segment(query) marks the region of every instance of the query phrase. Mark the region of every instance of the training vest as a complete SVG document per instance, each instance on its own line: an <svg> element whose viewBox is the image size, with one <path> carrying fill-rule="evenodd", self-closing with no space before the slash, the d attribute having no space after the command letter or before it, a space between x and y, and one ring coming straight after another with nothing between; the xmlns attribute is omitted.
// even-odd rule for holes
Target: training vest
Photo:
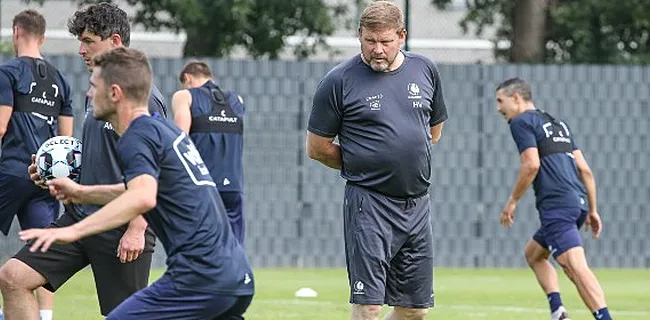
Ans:
<svg viewBox="0 0 650 320"><path fill-rule="evenodd" d="M572 153L573 149L568 127L561 121L559 121L546 112L538 109L539 110L534 110L546 121L543 125L543 130L545 134L545 138L538 143L538 150L540 158L557 153Z"/></svg>
<svg viewBox="0 0 650 320"><path fill-rule="evenodd" d="M190 133L208 133L212 132L221 133L230 133L243 135L243 118L238 116L233 110L231 105L227 102L226 97L222 90L216 85L214 85L209 88L203 87L199 87L200 90L206 93L211 97L212 105L212 109L209 113L192 117L192 124L190 128Z"/></svg>
<svg viewBox="0 0 650 320"><path fill-rule="evenodd" d="M23 94L14 90L14 111L29 113L29 112L38 114L48 117L59 117L63 103L62 92L63 88L59 88L56 82L56 69L44 60L27 58L21 59L29 64L33 75L34 80L30 85L29 93Z"/></svg>

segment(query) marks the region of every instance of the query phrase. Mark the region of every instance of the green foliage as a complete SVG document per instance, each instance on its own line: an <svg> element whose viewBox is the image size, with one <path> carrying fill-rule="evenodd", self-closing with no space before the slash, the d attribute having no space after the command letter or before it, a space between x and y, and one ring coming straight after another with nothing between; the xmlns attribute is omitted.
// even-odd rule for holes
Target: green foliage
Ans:
<svg viewBox="0 0 650 320"><path fill-rule="evenodd" d="M15 54L14 51L12 42L8 40L5 40L0 42L0 56L12 56Z"/></svg>
<svg viewBox="0 0 650 320"><path fill-rule="evenodd" d="M347 5L329 5L323 0L285 0L281 1L265 0L125 0L128 4L136 6L137 10L133 19L135 23L143 25L146 30L157 31L165 29L177 32L184 31L187 37L184 49L184 56L212 56L219 57L226 56L238 47L242 47L255 57L277 58L279 54L287 45L287 37L292 36L308 37L294 48L294 54L299 58L305 58L312 54L320 47L328 49L324 37L332 34L348 9ZM76 0L79 5L111 1L83 0ZM42 4L45 0L22 0L28 2L37 2Z"/></svg>
<svg viewBox="0 0 650 320"><path fill-rule="evenodd" d="M614 1L608 0L551 0L547 16L547 29L539 31L544 33L546 51L544 55L544 62L551 63L628 64L643 64L650 63L650 49L648 41L650 34L650 0L636 0ZM497 26L497 32L495 41L512 40L514 7L515 0L467 0L466 3L469 10L460 23L466 33L470 31L470 26L475 28L476 34L481 34L487 26ZM452 0L431 0L434 5L442 9L450 4ZM495 52L499 58L509 58L509 49Z"/></svg>

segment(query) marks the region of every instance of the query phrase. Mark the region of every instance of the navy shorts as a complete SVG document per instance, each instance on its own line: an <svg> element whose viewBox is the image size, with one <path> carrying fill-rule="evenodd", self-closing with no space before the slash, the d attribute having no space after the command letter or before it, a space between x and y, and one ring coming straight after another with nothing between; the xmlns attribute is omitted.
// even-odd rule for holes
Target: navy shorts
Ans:
<svg viewBox="0 0 650 320"><path fill-rule="evenodd" d="M8 174L0 174L0 230L6 236L9 231L15 215L17 216L21 229L38 228L43 228L48 226L57 219L60 211L60 204L55 198L51 196L48 190L38 187L29 179Z"/></svg>
<svg viewBox="0 0 650 320"><path fill-rule="evenodd" d="M365 188L348 183L345 188L344 209L344 229L346 260L350 290L350 303L368 305L388 305L409 308L428 308L433 306L433 242L429 195L406 199L392 198Z"/></svg>
<svg viewBox="0 0 650 320"><path fill-rule="evenodd" d="M176 319L227 320L244 319L243 315L252 301L252 295L244 296L218 295L177 289L170 277L166 274L148 287L134 294L107 315L107 320L149 320Z"/></svg>
<svg viewBox="0 0 650 320"><path fill-rule="evenodd" d="M543 247L548 249L555 259L562 254L572 248L582 246L582 242L579 230L586 220L587 212L579 208L554 208L540 211L541 228L534 234L533 239Z"/></svg>
<svg viewBox="0 0 650 320"><path fill-rule="evenodd" d="M233 232L235 237L238 241L240 245L244 246L245 232L244 203L243 194L242 192L237 192L221 191L220 194L227 212L228 218Z"/></svg>

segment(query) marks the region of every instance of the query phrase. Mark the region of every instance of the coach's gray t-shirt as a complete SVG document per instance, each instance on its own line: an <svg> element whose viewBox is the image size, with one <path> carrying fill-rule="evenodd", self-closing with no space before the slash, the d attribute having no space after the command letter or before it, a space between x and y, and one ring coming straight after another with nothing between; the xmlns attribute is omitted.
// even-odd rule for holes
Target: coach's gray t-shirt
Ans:
<svg viewBox="0 0 650 320"><path fill-rule="evenodd" d="M94 118L90 101L86 97L85 110L85 117L83 126L82 141L83 146L80 179L80 184L85 185L110 185L124 182L118 159L116 152L116 146L119 136L115 133L111 124ZM152 86L151 95L149 101L149 112L153 115L157 114L163 117L167 117L167 110L162 95L156 86ZM75 211L69 213L78 219L84 218L98 210L102 206L91 204L74 204Z"/></svg>
<svg viewBox="0 0 650 320"><path fill-rule="evenodd" d="M425 194L430 184L431 166L431 138L430 128L446 120L447 112L443 96L440 77L436 65L426 57L404 51L405 61L396 71L383 73L374 71L357 56L335 67L323 79L315 92L308 130L317 135L327 137L338 137L341 148L343 163L341 175L346 180L389 196L398 197L412 197Z"/></svg>

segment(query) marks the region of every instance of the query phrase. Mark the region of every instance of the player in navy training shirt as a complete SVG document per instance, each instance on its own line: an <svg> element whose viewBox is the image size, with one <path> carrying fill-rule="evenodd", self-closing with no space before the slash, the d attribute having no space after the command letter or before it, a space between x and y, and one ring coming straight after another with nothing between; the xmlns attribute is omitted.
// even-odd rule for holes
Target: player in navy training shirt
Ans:
<svg viewBox="0 0 650 320"><path fill-rule="evenodd" d="M73 127L73 114L69 85L60 72L40 55L40 47L44 40L46 21L41 14L33 10L25 10L14 16L12 40L16 57L0 65L0 139L2 143L2 152L0 156L0 230L6 236L16 215L22 229L47 227L59 216L60 203L46 191L34 185L26 171L31 162L31 157L46 140L58 135L72 136ZM37 291L41 316L41 320L51 319L53 299L51 291L40 288Z"/></svg>
<svg viewBox="0 0 650 320"><path fill-rule="evenodd" d="M241 97L232 91L223 91L214 80L210 70L206 63L199 61L190 61L183 67L179 79L184 89L176 92L172 98L171 105L174 116L174 122L189 135L205 162L215 183L226 208L231 226L239 242L243 245L245 236L245 230L243 184L243 124L245 108Z"/></svg>
<svg viewBox="0 0 650 320"><path fill-rule="evenodd" d="M0 268L0 283L5 301L12 301L5 304L5 313L19 319L27 319L31 316L33 295L28 294L31 289L42 286L53 292L59 288L78 272L90 265L94 278L101 315L106 315L126 298L148 285L149 274L155 238L143 217L139 216L129 223L70 244L58 244L46 253L29 251L29 242ZM61 193L56 197L65 203L66 210L51 227L66 227L92 214L109 200L95 194L108 190L118 195L125 189L116 151L118 137L110 123L95 119L92 115L93 105L86 100L82 134L83 152L79 185L68 178L56 181L71 193ZM130 24L126 12L114 4L100 3L87 6L75 12L68 22L68 31L80 41L79 54L92 71L92 58L114 47L128 46L130 42ZM165 107L159 92L153 87L148 109L153 114L166 115ZM37 172L34 164L29 169L34 183L43 184ZM76 190L84 189L83 193Z"/></svg>
<svg viewBox="0 0 650 320"><path fill-rule="evenodd" d="M500 223L507 227L511 227L514 221L514 213L517 203L532 183L534 189L541 227L527 244L525 250L526 259L542 288L547 295L551 311L551 320L562 320L569 319L568 313L561 301L557 276L555 270L548 260L551 254L561 266L569 278L574 282L579 293L586 305L597 320L611 320L605 300L605 295L592 271L588 267L579 231L582 225L591 226L593 238L598 238L602 228L601 220L597 210L596 186L593 174L582 153L575 143L573 134L565 121L558 119L543 111L535 108L530 87L526 82L518 78L512 78L498 85L496 95L498 110L508 121L513 138L520 154L521 164L519 176L500 218Z"/></svg>
<svg viewBox="0 0 650 320"><path fill-rule="evenodd" d="M240 319L250 303L254 292L253 273L241 246L234 237L222 202L210 174L189 137L170 121L149 115L147 105L152 79L150 66L144 54L136 49L116 48L95 58L89 97L93 99L95 118L110 122L120 138L117 148L127 190L117 197L108 191L104 196L114 198L94 214L71 226L59 228L25 230L21 234L22 240L34 240L30 251L47 250L53 242L69 242L119 226L143 214L163 245L167 255L167 272L153 284L130 297L108 314L107 319ZM57 183L49 183L51 193L58 194Z"/></svg>

